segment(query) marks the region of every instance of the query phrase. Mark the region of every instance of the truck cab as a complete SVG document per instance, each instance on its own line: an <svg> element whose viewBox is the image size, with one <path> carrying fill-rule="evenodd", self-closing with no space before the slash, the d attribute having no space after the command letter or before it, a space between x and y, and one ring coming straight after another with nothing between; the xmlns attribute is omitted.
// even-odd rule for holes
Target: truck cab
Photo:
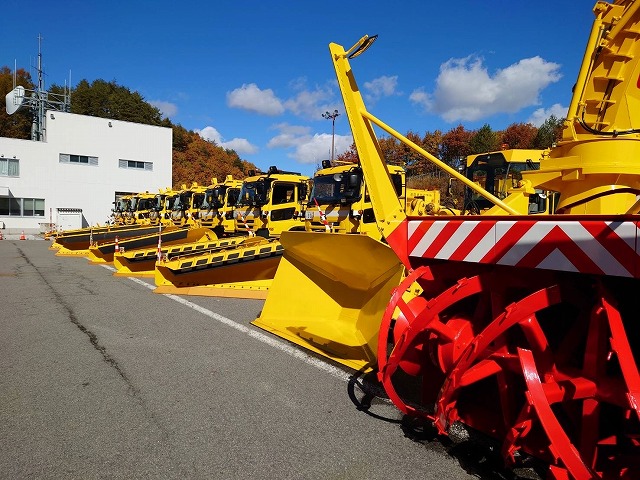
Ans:
<svg viewBox="0 0 640 480"><path fill-rule="evenodd" d="M112 209L112 213L113 223L117 225L121 225L125 224L125 212L129 211L132 195L123 195L118 197L114 203L114 208Z"/></svg>
<svg viewBox="0 0 640 480"><path fill-rule="evenodd" d="M211 228L219 237L235 233L235 223L233 215L234 208L239 196L242 185L242 180L234 180L232 175L228 175L224 181L220 182L216 179L212 179L212 184L205 190L198 217L201 226Z"/></svg>
<svg viewBox="0 0 640 480"><path fill-rule="evenodd" d="M198 218L201 204L204 198L206 187L200 186L195 181L188 189L185 183L176 196L171 208L170 218L172 223L177 226L183 226L187 224L195 224Z"/></svg>
<svg viewBox="0 0 640 480"><path fill-rule="evenodd" d="M523 190L523 172L536 170L540 169L540 162L545 150L517 149L510 149L467 156L466 177L500 199L506 199L508 195L519 192ZM549 195L543 190L538 189L528 193L528 214L549 213L553 203L549 201ZM466 189L465 194L464 207L465 213L478 214L487 211L494 206L490 201L469 189Z"/></svg>
<svg viewBox="0 0 640 480"><path fill-rule="evenodd" d="M284 231L295 229L305 229L302 222L304 207L307 201L309 177L296 172L288 172L280 170L273 166L265 173L257 174L253 171L244 181L238 197L234 214L236 233L261 236L266 238L277 237Z"/></svg>
<svg viewBox="0 0 640 480"><path fill-rule="evenodd" d="M310 231L328 231L340 233L364 233L376 235L378 231L369 194L366 188L361 167L354 163L334 165L329 161L322 161L323 168L317 171L313 180L313 187L305 214L305 230ZM399 198L405 198L405 172L402 167L388 164L387 169ZM418 191L413 189L410 193L417 195Z"/></svg>
<svg viewBox="0 0 640 480"><path fill-rule="evenodd" d="M167 189L160 189L158 193L154 196L149 213L149 223L153 225L157 225L162 222L162 224L164 219L163 212L167 196L171 191L168 187Z"/></svg>
<svg viewBox="0 0 640 480"><path fill-rule="evenodd" d="M136 197L135 208L132 209L133 223L140 224L150 224L150 213L155 203L155 194L150 193L148 192L139 193Z"/></svg>

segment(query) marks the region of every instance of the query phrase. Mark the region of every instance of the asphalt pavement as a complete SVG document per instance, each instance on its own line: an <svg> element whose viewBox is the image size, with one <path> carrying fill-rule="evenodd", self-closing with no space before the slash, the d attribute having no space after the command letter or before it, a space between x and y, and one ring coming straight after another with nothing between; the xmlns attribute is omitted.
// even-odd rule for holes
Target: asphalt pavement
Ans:
<svg viewBox="0 0 640 480"><path fill-rule="evenodd" d="M407 423L374 384L335 364L331 364L251 325L264 301L201 297L183 297L153 294L150 281L113 276L110 269L88 263L87 259L56 257L46 241L0 240L0 478L74 478L341 479L442 479L501 478L474 449L461 448Z"/></svg>

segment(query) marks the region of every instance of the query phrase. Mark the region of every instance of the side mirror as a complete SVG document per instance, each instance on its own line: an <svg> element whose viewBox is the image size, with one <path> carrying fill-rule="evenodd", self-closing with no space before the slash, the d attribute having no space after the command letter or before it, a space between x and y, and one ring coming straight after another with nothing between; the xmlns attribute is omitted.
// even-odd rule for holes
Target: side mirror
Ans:
<svg viewBox="0 0 640 480"><path fill-rule="evenodd" d="M299 194L298 198L300 202L307 198L308 190L308 185L303 183L299 185Z"/></svg>

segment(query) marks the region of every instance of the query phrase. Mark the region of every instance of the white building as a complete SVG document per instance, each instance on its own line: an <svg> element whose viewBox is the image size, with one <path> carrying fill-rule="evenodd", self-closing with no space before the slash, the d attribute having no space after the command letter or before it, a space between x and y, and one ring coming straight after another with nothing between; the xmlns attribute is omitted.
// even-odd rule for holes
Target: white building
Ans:
<svg viewBox="0 0 640 480"><path fill-rule="evenodd" d="M64 225L71 213L79 223L77 227L107 223L116 195L146 191L155 192L172 184L172 130L168 128L80 115L51 110L46 112L45 141L20 140L0 137L0 226L6 234L17 233L34 234L43 230L44 224L52 223L69 228L77 226L72 224Z"/></svg>

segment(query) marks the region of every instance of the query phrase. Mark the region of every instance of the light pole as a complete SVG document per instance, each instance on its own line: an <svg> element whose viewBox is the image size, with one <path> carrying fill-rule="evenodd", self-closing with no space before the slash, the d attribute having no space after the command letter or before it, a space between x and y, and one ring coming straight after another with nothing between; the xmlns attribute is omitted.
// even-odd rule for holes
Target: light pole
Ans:
<svg viewBox="0 0 640 480"><path fill-rule="evenodd" d="M334 151L335 129L335 121L336 117L340 115L337 109L332 113L328 112L328 111L322 114L322 117L326 119L331 119L332 121L332 137L331 158L332 163L334 159Z"/></svg>

